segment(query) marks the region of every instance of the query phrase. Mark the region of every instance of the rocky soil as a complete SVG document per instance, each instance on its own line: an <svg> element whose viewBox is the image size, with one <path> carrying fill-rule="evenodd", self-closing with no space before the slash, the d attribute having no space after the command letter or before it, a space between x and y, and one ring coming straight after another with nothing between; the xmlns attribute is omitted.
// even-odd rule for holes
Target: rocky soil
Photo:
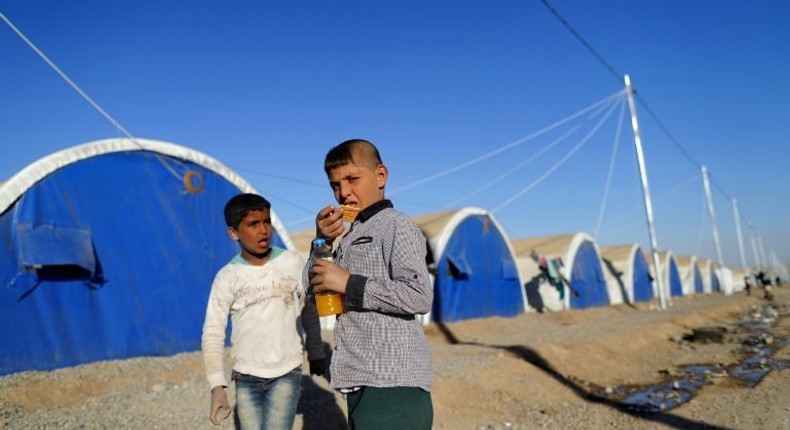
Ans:
<svg viewBox="0 0 790 430"><path fill-rule="evenodd" d="M762 294L725 296L718 294L675 298L666 310L655 310L655 304L621 305L604 308L544 314L529 313L513 318L492 318L425 327L432 347L435 380L433 394L436 429L790 429L790 370L790 348L786 347L790 334L790 287L775 288L775 300L768 302ZM209 393L199 352L166 357L149 357L102 362L47 372L26 372L0 378L0 427L15 429L215 429L207 420ZM295 428L324 430L345 428L345 400L329 388L324 378L303 376L303 395ZM766 348L770 354L755 359L750 368L772 370L751 389L737 375L736 365ZM713 326L724 327L723 342L700 342L694 331ZM662 384L669 389L646 397L650 403L626 400L629 393ZM684 375L685 365L709 365L699 378ZM745 331L738 323L752 322L761 332ZM691 399L674 408L673 400L687 396ZM332 332L323 332L324 338L331 345ZM218 428L233 429L231 419ZM688 386L702 387L689 395Z"/></svg>

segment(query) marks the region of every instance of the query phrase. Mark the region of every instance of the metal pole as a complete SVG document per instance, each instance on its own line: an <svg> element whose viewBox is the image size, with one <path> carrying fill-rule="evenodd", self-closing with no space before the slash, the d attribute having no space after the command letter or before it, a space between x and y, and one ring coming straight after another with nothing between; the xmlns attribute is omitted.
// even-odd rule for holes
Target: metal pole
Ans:
<svg viewBox="0 0 790 430"><path fill-rule="evenodd" d="M702 171L703 180L707 203L709 216L712 228L713 238L717 255L719 266L723 268L724 265L718 231L715 219L715 214L710 186L709 178L706 166L703 165L701 169Z"/></svg>
<svg viewBox="0 0 790 430"><path fill-rule="evenodd" d="M658 252L658 245L657 238L654 226L653 212L643 152L634 99L633 95L634 91L631 84L629 75L626 74L624 78L631 117L631 121L641 180L651 248L655 270L657 288L659 295L660 307L662 310L667 308L660 258Z"/></svg>
<svg viewBox="0 0 790 430"><path fill-rule="evenodd" d="M774 276L779 276L779 257L776 256L776 251L772 249L771 250L771 264L773 267Z"/></svg>
<svg viewBox="0 0 790 430"><path fill-rule="evenodd" d="M764 268L768 271L770 263L768 260L766 256L764 243L762 235L758 230L757 235L758 251L759 251Z"/></svg>
<svg viewBox="0 0 790 430"><path fill-rule="evenodd" d="M757 249L756 238L756 234L755 229L753 224L749 224L750 232L750 239L752 250L753 256L755 263L756 268L758 269L762 266Z"/></svg>
<svg viewBox="0 0 790 430"><path fill-rule="evenodd" d="M744 274L748 274L749 272L747 265L744 246L742 233L741 228L741 224L739 210L736 198L732 198L732 202L734 214L734 218L736 226L736 231L739 248L741 263L741 265L744 271Z"/></svg>

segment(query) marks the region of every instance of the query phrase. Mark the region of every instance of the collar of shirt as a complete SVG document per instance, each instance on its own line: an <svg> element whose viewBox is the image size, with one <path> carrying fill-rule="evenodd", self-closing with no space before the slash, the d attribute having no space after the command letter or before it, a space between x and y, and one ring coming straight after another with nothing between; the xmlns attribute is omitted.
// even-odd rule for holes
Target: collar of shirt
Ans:
<svg viewBox="0 0 790 430"><path fill-rule="evenodd" d="M385 199L379 201L375 203L363 210L358 213L356 220L363 222L369 219L382 210L388 208L393 208L394 206L390 200Z"/></svg>
<svg viewBox="0 0 790 430"><path fill-rule="evenodd" d="M285 251L285 249L276 246L272 246L271 256L267 262L270 262ZM240 254L236 254L230 262L230 264L235 264L250 265L250 263L245 260Z"/></svg>

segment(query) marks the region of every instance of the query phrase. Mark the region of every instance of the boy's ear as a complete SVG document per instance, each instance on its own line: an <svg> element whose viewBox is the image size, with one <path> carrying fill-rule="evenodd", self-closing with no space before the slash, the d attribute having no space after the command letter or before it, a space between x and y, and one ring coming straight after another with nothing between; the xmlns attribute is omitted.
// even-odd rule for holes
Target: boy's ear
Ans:
<svg viewBox="0 0 790 430"><path fill-rule="evenodd" d="M238 234L235 228L229 226L228 228L227 226L227 232L229 236L232 240L237 241L239 240Z"/></svg>
<svg viewBox="0 0 790 430"><path fill-rule="evenodd" d="M386 183L388 176L388 172L387 168L383 165L379 164L376 169L376 174L377 184L379 189L383 189Z"/></svg>

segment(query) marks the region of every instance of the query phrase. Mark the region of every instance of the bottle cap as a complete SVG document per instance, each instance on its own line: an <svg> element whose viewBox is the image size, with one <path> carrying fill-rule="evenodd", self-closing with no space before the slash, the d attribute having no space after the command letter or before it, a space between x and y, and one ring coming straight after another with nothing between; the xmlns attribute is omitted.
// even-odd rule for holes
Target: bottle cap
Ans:
<svg viewBox="0 0 790 430"><path fill-rule="evenodd" d="M313 240L313 247L315 248L324 246L326 242L325 239L321 238L317 238Z"/></svg>

